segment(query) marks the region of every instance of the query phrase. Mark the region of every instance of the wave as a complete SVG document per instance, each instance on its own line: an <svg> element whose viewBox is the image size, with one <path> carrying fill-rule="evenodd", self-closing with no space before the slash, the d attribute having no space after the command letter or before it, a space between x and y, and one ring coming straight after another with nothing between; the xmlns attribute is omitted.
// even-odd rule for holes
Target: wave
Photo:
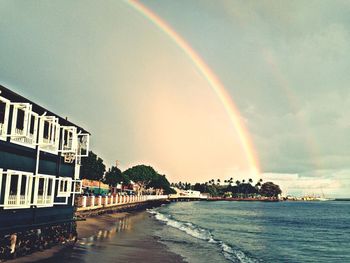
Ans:
<svg viewBox="0 0 350 263"><path fill-rule="evenodd" d="M189 222L185 222L173 219L170 215L166 215L154 210L148 210L149 213L153 214L156 219L163 222L167 225L180 230L193 237L199 239L206 241L214 245L218 246L226 259L232 262L251 263L262 262L250 257L240 250L234 248L220 240L216 240L210 230L199 227L199 226Z"/></svg>

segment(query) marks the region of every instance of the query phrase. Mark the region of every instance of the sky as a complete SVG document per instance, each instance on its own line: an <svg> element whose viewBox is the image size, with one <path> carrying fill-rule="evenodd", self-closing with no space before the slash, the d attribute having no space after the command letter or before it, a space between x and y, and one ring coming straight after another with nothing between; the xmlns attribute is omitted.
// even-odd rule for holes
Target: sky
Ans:
<svg viewBox="0 0 350 263"><path fill-rule="evenodd" d="M283 192L291 194L324 194L330 197L349 197L350 185L350 86L350 44L350 4L346 1L295 1L177 0L143 0L142 4L157 15L185 40L202 59L221 82L239 112L239 118L247 130L259 163L260 174L253 174L236 127L231 121L223 104L199 69L175 41L126 1L0 1L0 83L92 132L91 149L104 159L108 167L118 160L122 170L140 163L151 165L159 172L167 175L170 181L204 182L214 178L227 179L231 177L238 179L247 178L271 180L281 185Z"/></svg>

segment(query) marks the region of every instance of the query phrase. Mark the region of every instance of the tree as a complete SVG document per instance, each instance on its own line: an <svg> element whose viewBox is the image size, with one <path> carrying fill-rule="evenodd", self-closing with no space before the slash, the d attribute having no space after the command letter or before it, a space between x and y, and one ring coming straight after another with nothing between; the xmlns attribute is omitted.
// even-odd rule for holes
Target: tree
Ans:
<svg viewBox="0 0 350 263"><path fill-rule="evenodd" d="M262 196L273 197L278 197L278 195L282 193L282 192L279 186L271 182L267 182L263 184L262 185L259 192Z"/></svg>
<svg viewBox="0 0 350 263"><path fill-rule="evenodd" d="M173 189L171 189L170 184L166 178L165 175L161 175L157 172L151 166L141 165L137 165L126 170L124 173L128 178L136 183L140 186L140 190L141 192L148 187L152 187L155 188L159 187L163 189L166 193L173 193ZM180 182L179 183L179 188L185 187L185 185Z"/></svg>
<svg viewBox="0 0 350 263"><path fill-rule="evenodd" d="M80 178L85 179L102 181L104 173L106 169L106 167L101 158L91 151L90 150L88 157L84 158L82 158L80 170Z"/></svg>
<svg viewBox="0 0 350 263"><path fill-rule="evenodd" d="M112 186L114 187L121 183L125 184L129 184L130 183L130 179L126 176L128 175L123 174L120 169L115 166L112 166L106 173L105 175L104 182L110 186Z"/></svg>
<svg viewBox="0 0 350 263"><path fill-rule="evenodd" d="M253 181L250 177L249 179L249 182L250 184L254 182Z"/></svg>
<svg viewBox="0 0 350 263"><path fill-rule="evenodd" d="M170 183L169 182L166 178L165 175L158 175L156 178L152 179L150 183L146 186L149 187L151 187L155 189L163 189L165 194L172 194L176 193L176 191L170 187Z"/></svg>

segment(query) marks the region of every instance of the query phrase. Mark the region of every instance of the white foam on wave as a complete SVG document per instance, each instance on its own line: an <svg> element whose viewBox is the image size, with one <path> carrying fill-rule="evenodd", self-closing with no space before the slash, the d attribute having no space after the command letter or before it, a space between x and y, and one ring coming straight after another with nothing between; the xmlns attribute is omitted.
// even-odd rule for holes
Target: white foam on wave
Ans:
<svg viewBox="0 0 350 263"><path fill-rule="evenodd" d="M226 259L232 262L251 263L255 263L259 261L249 257L242 251L233 248L224 242L219 240L215 240L212 234L209 230L202 228L196 225L189 222L182 222L171 218L170 215L166 215L158 212L154 210L148 210L149 213L153 214L156 219L163 222L169 226L180 230L186 233L191 236L208 242L219 246L223 254Z"/></svg>

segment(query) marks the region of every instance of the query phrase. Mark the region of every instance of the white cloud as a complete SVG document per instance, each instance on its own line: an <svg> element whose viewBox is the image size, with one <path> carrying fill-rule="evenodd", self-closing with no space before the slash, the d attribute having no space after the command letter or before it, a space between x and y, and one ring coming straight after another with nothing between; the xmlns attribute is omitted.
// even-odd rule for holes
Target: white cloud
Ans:
<svg viewBox="0 0 350 263"><path fill-rule="evenodd" d="M329 197L348 197L348 192L350 185L350 170L344 170L340 171L317 171L313 173L313 176L302 176L298 174L263 173L262 177L264 181L271 181L279 185L280 185L284 195L295 195L299 196L310 195L315 195Z"/></svg>

